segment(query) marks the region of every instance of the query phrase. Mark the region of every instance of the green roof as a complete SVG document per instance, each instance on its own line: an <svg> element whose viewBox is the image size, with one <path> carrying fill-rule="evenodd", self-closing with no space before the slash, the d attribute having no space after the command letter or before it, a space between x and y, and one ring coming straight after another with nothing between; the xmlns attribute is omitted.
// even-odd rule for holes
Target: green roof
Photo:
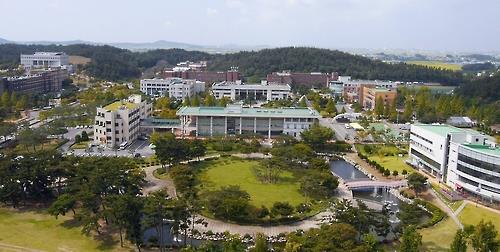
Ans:
<svg viewBox="0 0 500 252"><path fill-rule="evenodd" d="M421 124L414 125L424 129L429 131L435 134L446 137L448 134L456 132L464 132L464 130L462 129L447 125L438 125L422 124Z"/></svg>
<svg viewBox="0 0 500 252"><path fill-rule="evenodd" d="M307 108L243 108L233 107L227 106L229 107L182 107L177 111L177 115L184 116L224 116L247 117L270 117L281 118L285 117L298 118L320 118L319 112L315 110Z"/></svg>
<svg viewBox="0 0 500 252"><path fill-rule="evenodd" d="M496 147L497 148L493 148L487 145L466 144L465 144L462 146L465 146L477 151L480 152L487 154L492 155L499 157L500 157L500 148Z"/></svg>
<svg viewBox="0 0 500 252"><path fill-rule="evenodd" d="M103 107L107 110L114 111L115 111L122 107L122 106L127 109L132 109L136 108L138 104L133 103L129 102L127 102L117 101Z"/></svg>

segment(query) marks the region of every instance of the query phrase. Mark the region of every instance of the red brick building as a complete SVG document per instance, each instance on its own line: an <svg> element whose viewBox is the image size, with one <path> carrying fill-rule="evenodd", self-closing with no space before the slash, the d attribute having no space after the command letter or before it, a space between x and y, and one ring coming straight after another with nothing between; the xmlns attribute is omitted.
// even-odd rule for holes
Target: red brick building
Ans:
<svg viewBox="0 0 500 252"><path fill-rule="evenodd" d="M313 87L323 88L324 87L328 87L328 83L331 81L334 81L338 79L338 73L335 72L331 73L323 73L319 72L305 73L284 71L282 72L275 72L267 75L267 82L272 83L288 84L293 87L297 87L301 86L310 88Z"/></svg>

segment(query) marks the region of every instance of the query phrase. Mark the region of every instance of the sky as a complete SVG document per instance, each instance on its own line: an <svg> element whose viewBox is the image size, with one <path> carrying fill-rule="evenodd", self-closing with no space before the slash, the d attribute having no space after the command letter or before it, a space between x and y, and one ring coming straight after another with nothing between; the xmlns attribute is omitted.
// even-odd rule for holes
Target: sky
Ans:
<svg viewBox="0 0 500 252"><path fill-rule="evenodd" d="M0 38L16 41L37 41L44 40L55 41L82 40L98 42L149 42L163 40L203 45L222 45L233 44L251 46L259 45L276 46L309 46L331 48L402 49L460 52L500 51L500 0L494 0L175 0L6 0L0 0Z"/></svg>

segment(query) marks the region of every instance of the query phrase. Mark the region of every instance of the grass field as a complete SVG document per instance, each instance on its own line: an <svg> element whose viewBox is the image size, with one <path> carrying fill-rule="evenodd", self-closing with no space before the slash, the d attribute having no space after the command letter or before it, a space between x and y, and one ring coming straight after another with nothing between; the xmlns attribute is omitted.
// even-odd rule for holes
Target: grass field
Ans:
<svg viewBox="0 0 500 252"><path fill-rule="evenodd" d="M89 145L90 141L84 141L82 142L76 143L71 146L70 149L84 149L88 148L88 143Z"/></svg>
<svg viewBox="0 0 500 252"><path fill-rule="evenodd" d="M76 65L80 64L84 65L91 62L91 59L86 57L74 55L70 55L69 58L70 65L71 64Z"/></svg>
<svg viewBox="0 0 500 252"><path fill-rule="evenodd" d="M482 220L487 221L491 221L495 226L498 232L500 233L500 214L481 207L476 207L474 204L468 203L459 215L459 218L461 222L465 225L473 225L477 224Z"/></svg>
<svg viewBox="0 0 500 252"><path fill-rule="evenodd" d="M405 163L405 161L408 157L407 153L401 157L396 154L400 150L393 146L388 146L374 145L376 150L385 153L391 153L395 155L387 156L379 155L376 153L369 155L365 152L362 145L356 145L356 149L361 153L367 156L371 160L377 162L385 168L390 170L391 172L395 170L400 174L402 174L402 171L405 170L409 173L414 169L412 167Z"/></svg>
<svg viewBox="0 0 500 252"><path fill-rule="evenodd" d="M66 217L62 216L57 219L42 212L24 211L20 211L3 208L0 208L0 251L2 251L2 244L14 245L34 249L48 251L128 251L130 250L120 248L119 239L108 237L102 237L102 242L93 239L82 234L80 227L74 225L70 217Z"/></svg>
<svg viewBox="0 0 500 252"><path fill-rule="evenodd" d="M251 197L251 204L258 207L264 205L270 208L274 202L288 202L294 206L300 203L309 201L299 191L300 184L291 172L287 171L283 171L281 175L281 181L275 184L268 184L260 182L255 175L253 171L253 167L258 166L260 162L253 160L238 159L233 158L229 159L220 159L208 162L209 167L200 174L201 184L200 186L202 190L213 190L218 189L222 186L235 185L239 185L241 189L247 191Z"/></svg>
<svg viewBox="0 0 500 252"><path fill-rule="evenodd" d="M426 251L434 251L441 252L449 251L449 247L458 228L456 224L451 218L447 217L447 218L432 227L419 230L422 236L423 250Z"/></svg>
<svg viewBox="0 0 500 252"><path fill-rule="evenodd" d="M408 61L405 63L409 64L425 66L436 68L444 69L446 70L459 71L462 69L461 65L457 64L448 63L439 61Z"/></svg>

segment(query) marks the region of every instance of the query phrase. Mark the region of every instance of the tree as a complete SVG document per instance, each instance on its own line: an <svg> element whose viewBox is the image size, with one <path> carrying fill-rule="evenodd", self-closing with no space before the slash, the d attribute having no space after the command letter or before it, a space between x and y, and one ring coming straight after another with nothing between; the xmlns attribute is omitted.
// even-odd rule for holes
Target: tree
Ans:
<svg viewBox="0 0 500 252"><path fill-rule="evenodd" d="M301 132L301 136L304 142L309 145L316 151L324 151L326 143L334 138L335 135L333 131L329 128L321 126L317 123L314 123L310 128Z"/></svg>
<svg viewBox="0 0 500 252"><path fill-rule="evenodd" d="M397 175L399 174L397 170L394 170L392 173L393 176L395 177L399 176Z"/></svg>
<svg viewBox="0 0 500 252"><path fill-rule="evenodd" d="M142 243L138 240L142 239L140 234L142 213L143 211L143 201L141 197L134 195L127 194L129 195L113 195L107 198L109 210L108 211L111 217L111 221L112 225L117 227L119 231L120 239L120 244L123 248L123 232L126 231L126 236L139 247L139 245Z"/></svg>
<svg viewBox="0 0 500 252"><path fill-rule="evenodd" d="M0 99L1 101L2 106L7 110L10 110L10 94L7 92L3 92L3 93Z"/></svg>
<svg viewBox="0 0 500 252"><path fill-rule="evenodd" d="M195 95L191 101L191 106L197 107L200 106L200 99L198 95Z"/></svg>
<svg viewBox="0 0 500 252"><path fill-rule="evenodd" d="M467 235L465 231L461 229L458 229L450 246L450 252L466 252L467 250Z"/></svg>
<svg viewBox="0 0 500 252"><path fill-rule="evenodd" d="M207 149L203 141L196 139L197 140L190 141L189 144L189 157L192 158L199 158L205 155Z"/></svg>
<svg viewBox="0 0 500 252"><path fill-rule="evenodd" d="M374 111L375 113L379 118L383 116L384 114L384 102L382 96L380 96L376 98Z"/></svg>
<svg viewBox="0 0 500 252"><path fill-rule="evenodd" d="M415 227L416 226L410 225L405 228L402 235L401 239L400 252L419 252L422 244L422 237L417 231Z"/></svg>
<svg viewBox="0 0 500 252"><path fill-rule="evenodd" d="M67 212L71 210L74 214L76 214L75 209L76 205L76 201L74 197L74 196L71 195L66 193L59 196L56 201L54 201L48 210L48 213L58 218L59 214L64 216Z"/></svg>
<svg viewBox="0 0 500 252"><path fill-rule="evenodd" d="M291 215L294 211L294 207L287 202L275 202L272 207L271 210L271 214L274 216L280 216L285 217Z"/></svg>
<svg viewBox="0 0 500 252"><path fill-rule="evenodd" d="M419 191L420 192L423 191L426 187L427 177L424 176L417 172L414 172L407 176L407 179L409 187L413 189L418 196Z"/></svg>
<svg viewBox="0 0 500 252"><path fill-rule="evenodd" d="M144 208L144 214L143 223L145 227L154 227L158 238L159 242L160 251L166 251L163 244L164 240L164 236L165 220L173 218L172 208L173 200L168 198L168 195L162 191L158 191L154 192L147 197L146 198Z"/></svg>
<svg viewBox="0 0 500 252"><path fill-rule="evenodd" d="M335 116L337 112L334 100L333 99L329 99L326 105L325 111L331 116Z"/></svg>
<svg viewBox="0 0 500 252"><path fill-rule="evenodd" d="M204 100L204 105L208 107L214 106L216 105L216 101L214 96L210 94L211 95L207 95Z"/></svg>
<svg viewBox="0 0 500 252"><path fill-rule="evenodd" d="M265 236L261 233L257 233L256 237L255 238L254 247L248 251L252 252L265 252L269 251L268 246L267 240Z"/></svg>
<svg viewBox="0 0 500 252"><path fill-rule="evenodd" d="M158 140L154 141L156 155L163 167L167 164L173 164L173 165L177 164L181 161L189 158L190 151L188 143L184 140L176 140L174 135L171 133L167 133L158 138Z"/></svg>
<svg viewBox="0 0 500 252"><path fill-rule="evenodd" d="M412 97L410 96L406 96L405 99L404 108L403 117L405 121L410 122L412 121L413 113L413 104Z"/></svg>
<svg viewBox="0 0 500 252"><path fill-rule="evenodd" d="M207 196L206 204L208 209L215 217L224 219L233 220L244 220L248 217L250 206L250 195L245 191L241 190L239 186L231 186L223 187L219 190L210 192Z"/></svg>
<svg viewBox="0 0 500 252"><path fill-rule="evenodd" d="M14 124L6 122L0 122L0 136L6 137L8 135L13 134L11 133L15 132L16 128Z"/></svg>
<svg viewBox="0 0 500 252"><path fill-rule="evenodd" d="M498 251L500 247L500 240L496 237L498 237L498 233L495 228L495 227L491 221L485 222L481 219L480 223L473 227L473 231L470 236L471 244L475 251L480 252L487 252Z"/></svg>

